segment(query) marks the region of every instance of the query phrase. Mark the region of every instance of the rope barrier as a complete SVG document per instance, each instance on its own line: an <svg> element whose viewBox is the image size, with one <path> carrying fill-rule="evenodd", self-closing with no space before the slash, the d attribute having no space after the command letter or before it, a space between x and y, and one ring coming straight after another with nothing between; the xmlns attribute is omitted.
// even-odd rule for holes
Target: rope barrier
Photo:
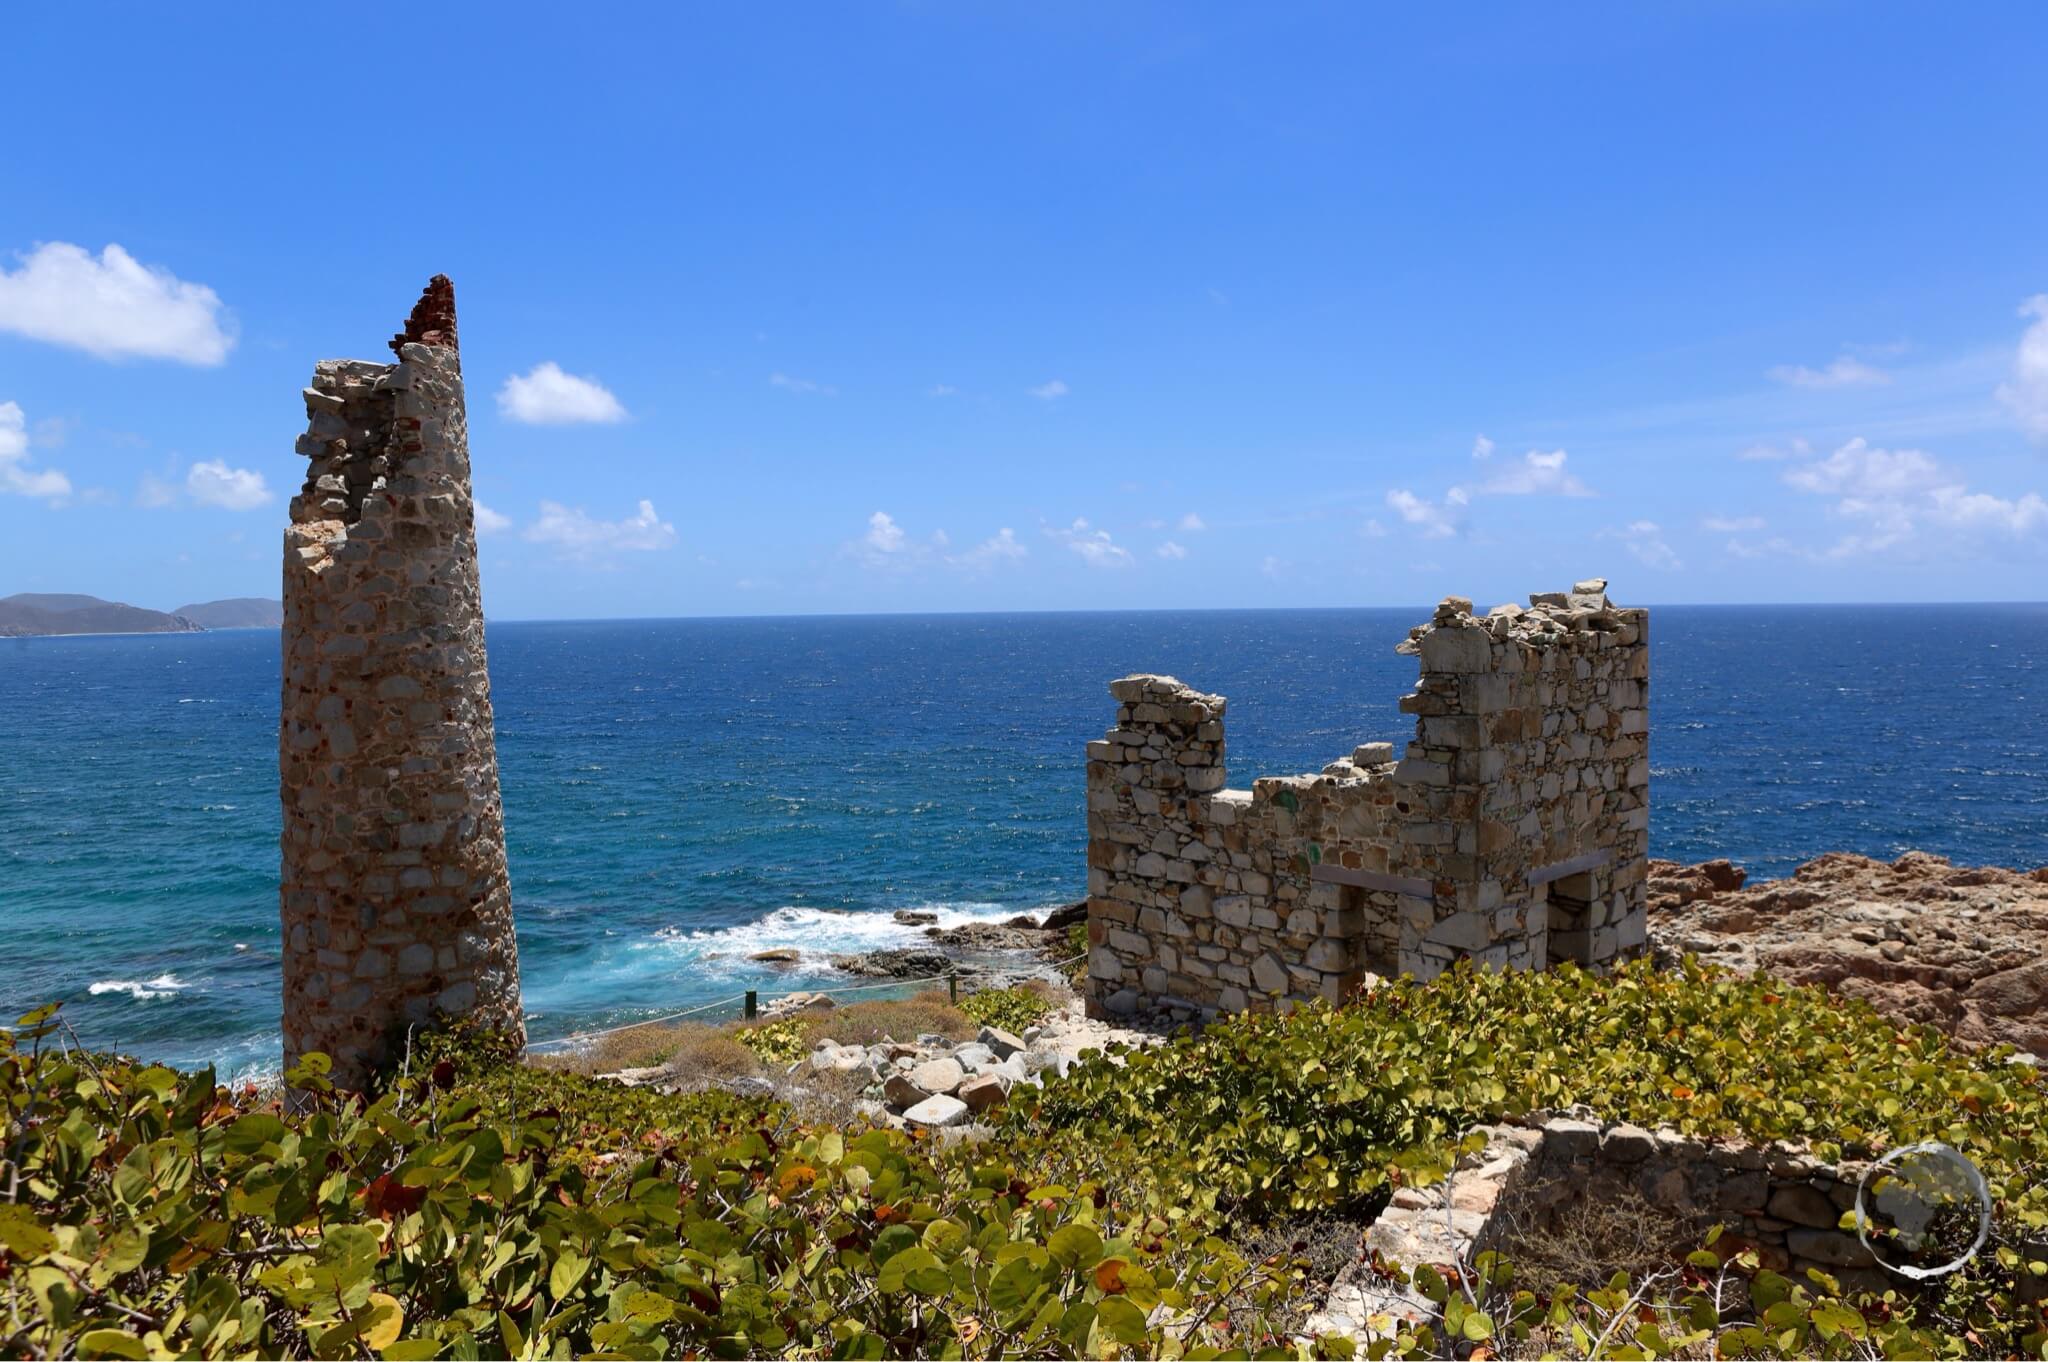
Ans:
<svg viewBox="0 0 2048 1362"><path fill-rule="evenodd" d="M746 994L742 993L674 1013L619 1025L536 1042L529 1045L529 1051L540 1051L640 1028L657 1025L720 1008L745 1005ZM832 994L858 993L944 982L958 974L954 971L947 974L895 980L871 985L830 988ZM1050 968L1058 969L1085 960L1087 953L1083 952L1062 960L1051 962ZM794 989L775 996L788 997L803 993L826 991L818 989Z"/></svg>

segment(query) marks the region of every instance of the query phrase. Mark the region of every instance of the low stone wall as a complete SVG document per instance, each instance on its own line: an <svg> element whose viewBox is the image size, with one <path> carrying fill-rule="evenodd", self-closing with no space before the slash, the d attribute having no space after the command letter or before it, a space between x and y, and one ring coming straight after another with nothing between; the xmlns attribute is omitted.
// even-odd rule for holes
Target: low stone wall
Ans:
<svg viewBox="0 0 2048 1362"><path fill-rule="evenodd" d="M1418 718L1416 735L1397 764L1391 743L1368 743L1314 775L1257 778L1248 789L1226 789L1225 700L1163 675L1135 675L1111 683L1117 724L1088 747L1090 1002L1100 1016L1161 1007L1191 1015L1344 996L1375 976L1433 977L1462 955L1496 967L1537 968L1566 958L1599 967L1644 946L1648 805L1648 612L1614 609L1598 579L1475 618L1467 600L1449 599L1401 647L1421 657L1421 679L1401 707Z"/></svg>
<svg viewBox="0 0 2048 1362"><path fill-rule="evenodd" d="M1719 1249L1753 1249L1765 1268L1795 1276L1811 1266L1835 1275L1847 1287L1879 1291L1911 1285L1879 1268L1854 1233L1837 1228L1844 1212L1853 1210L1865 1164L1828 1165L1789 1145L1755 1146L1699 1140L1674 1131L1556 1116L1532 1125L1482 1127L1486 1143L1478 1153L1462 1157L1452 1178L1429 1188L1399 1188L1364 1237L1362 1260L1340 1276L1323 1311L1309 1321L1309 1332L1374 1336L1429 1317L1429 1303L1371 1267L1375 1260L1403 1265L1468 1266L1482 1251L1501 1248L1513 1214L1540 1216L1539 1233L1584 1201L1627 1202L1633 1195L1663 1211L1725 1227ZM1392 1327L1374 1326L1374 1319L1394 1320Z"/></svg>

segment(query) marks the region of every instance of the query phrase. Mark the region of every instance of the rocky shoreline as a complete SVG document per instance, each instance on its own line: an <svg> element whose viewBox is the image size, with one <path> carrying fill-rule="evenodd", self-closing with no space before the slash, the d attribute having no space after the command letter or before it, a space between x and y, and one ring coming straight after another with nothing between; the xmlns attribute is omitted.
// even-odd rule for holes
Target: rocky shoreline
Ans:
<svg viewBox="0 0 2048 1362"><path fill-rule="evenodd" d="M2048 1057L2048 866L2030 871L1954 865L1944 857L1914 851L1889 863L1850 853L1824 853L1784 878L1750 884L1741 870L1725 860L1690 866L1655 860L1649 866L1649 940L1655 958L1668 964L1687 954L1746 973L1764 972L1793 983L1819 984L1845 996L1863 999L1898 1020L1929 1024L1970 1045L2009 1043L2021 1050Z"/></svg>
<svg viewBox="0 0 2048 1362"><path fill-rule="evenodd" d="M895 921L907 927L922 927L929 944L832 955L829 963L836 970L860 980L921 980L955 974L975 988L1010 986L1031 979L1064 980L1054 965L1073 954L1068 945L1068 929L1086 923L1086 903L1077 901L1041 915L1020 914L1001 922L975 922L944 928L937 926L937 913L903 908L892 913ZM762 963L797 963L803 955L796 947L775 947L753 953L749 958Z"/></svg>

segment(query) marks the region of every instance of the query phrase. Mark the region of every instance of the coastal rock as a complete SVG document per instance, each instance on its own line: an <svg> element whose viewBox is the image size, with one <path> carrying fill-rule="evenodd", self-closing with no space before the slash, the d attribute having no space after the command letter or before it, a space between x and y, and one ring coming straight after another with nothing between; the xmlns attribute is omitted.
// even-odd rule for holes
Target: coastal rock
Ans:
<svg viewBox="0 0 2048 1362"><path fill-rule="evenodd" d="M799 991L773 999L761 1008L760 1016L767 1021L795 1015L802 1012L830 1010L836 1006L835 1001L827 994L817 992Z"/></svg>
<svg viewBox="0 0 2048 1362"><path fill-rule="evenodd" d="M1740 889L1746 881L1746 872L1725 858L1688 866L1662 860L1652 860L1647 863L1649 907L1653 910L1680 907L1698 900Z"/></svg>
<svg viewBox="0 0 2048 1362"><path fill-rule="evenodd" d="M925 1092L933 1094L950 1094L960 1087L966 1076L964 1068L960 1062L950 1057L942 1057L920 1064L909 1073L910 1081Z"/></svg>
<svg viewBox="0 0 2048 1362"><path fill-rule="evenodd" d="M1035 952L1043 948L1047 935L1031 918L1014 918L1002 923L984 922L968 923L950 928L927 928L926 936L954 951L979 952L1004 951Z"/></svg>
<svg viewBox="0 0 2048 1362"><path fill-rule="evenodd" d="M954 968L952 960L944 952L914 948L898 948L855 954L834 955L830 958L833 967L847 973L863 977L912 979L943 976Z"/></svg>
<svg viewBox="0 0 2048 1362"><path fill-rule="evenodd" d="M987 1074L970 1079L959 1087L956 1095L970 1111L979 1114L1006 1103L1007 1090L1003 1079L993 1074Z"/></svg>
<svg viewBox="0 0 2048 1362"><path fill-rule="evenodd" d="M941 1129L959 1125L966 1120L970 1109L965 1103L950 1095L939 1094L930 1097L904 1111L902 1115L905 1122L912 1125L933 1129Z"/></svg>
<svg viewBox="0 0 2048 1362"><path fill-rule="evenodd" d="M916 1105L932 1095L920 1088L905 1074L899 1073L890 1076L883 1084L883 1099L890 1107L900 1109Z"/></svg>
<svg viewBox="0 0 2048 1362"><path fill-rule="evenodd" d="M935 924L939 918L936 912L923 910L897 909L892 914L892 919L899 924L917 926Z"/></svg>
<svg viewBox="0 0 2048 1362"><path fill-rule="evenodd" d="M865 1048L854 1046L840 1047L829 1042L811 1054L811 1065L815 1070L847 1072L859 1068L868 1060Z"/></svg>
<svg viewBox="0 0 2048 1362"><path fill-rule="evenodd" d="M1894 1018L1933 1025L1972 1045L2005 1041L2034 1054L2048 1054L2048 870L2020 871L1990 867L1958 867L1941 857L1911 851L1890 863L1844 852L1822 855L1783 879L1745 884L1740 870L1723 861L1688 867L1653 861L1649 878L1650 938L1656 955L1667 962L1687 953L1745 972L1766 972L1790 982L1824 985L1844 995L1862 998Z"/></svg>
<svg viewBox="0 0 2048 1362"><path fill-rule="evenodd" d="M992 1026L983 1026L977 1036L978 1043L987 1047L998 1059L1006 1059L1026 1048L1026 1042L1008 1031Z"/></svg>
<svg viewBox="0 0 2048 1362"><path fill-rule="evenodd" d="M796 947L776 947L752 953L748 958L753 961L768 963L795 963L800 959L801 953Z"/></svg>
<svg viewBox="0 0 2048 1362"><path fill-rule="evenodd" d="M1063 932L1073 926L1087 924L1087 902L1083 900L1053 909L1045 916L1040 925L1042 930Z"/></svg>

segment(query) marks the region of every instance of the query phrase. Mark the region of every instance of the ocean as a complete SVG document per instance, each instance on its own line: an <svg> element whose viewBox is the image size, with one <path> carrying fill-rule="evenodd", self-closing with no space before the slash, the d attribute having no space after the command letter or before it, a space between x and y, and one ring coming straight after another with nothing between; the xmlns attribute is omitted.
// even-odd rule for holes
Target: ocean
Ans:
<svg viewBox="0 0 2048 1362"><path fill-rule="evenodd" d="M1110 678L1157 670L1227 696L1230 782L1318 768L1362 741L1407 739L1413 724L1396 709L1416 666L1392 650L1426 608L492 623L488 640L526 1007L536 1040L674 1010L737 991L830 985L829 953L917 941L891 910L932 909L948 924L1069 903L1084 891L1083 745L1111 724ZM178 1064L216 1063L226 1072L272 1072L278 1063L277 635L265 630L0 641L0 1004L16 1013L57 998L87 1041ZM1967 863L2048 864L2048 605L1657 608L1652 614L1652 854L1683 861L1725 856L1771 876L1829 849L1886 857L1921 848ZM797 967L758 965L745 957L771 945L802 948Z"/></svg>

